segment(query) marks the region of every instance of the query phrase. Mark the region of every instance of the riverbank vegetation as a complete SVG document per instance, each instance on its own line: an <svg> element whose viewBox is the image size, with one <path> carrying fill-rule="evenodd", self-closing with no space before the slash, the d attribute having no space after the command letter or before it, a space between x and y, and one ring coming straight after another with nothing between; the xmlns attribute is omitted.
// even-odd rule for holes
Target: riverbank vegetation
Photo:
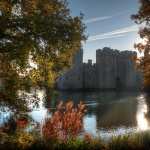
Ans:
<svg viewBox="0 0 150 150"><path fill-rule="evenodd" d="M98 138L92 138L92 136L88 135L86 135L82 138L68 139L67 141L55 140L47 140L43 138L37 134L33 132L28 133L24 132L19 132L19 131L14 135L7 135L3 133L0 133L0 149L3 150L8 150L6 149L13 150L42 150L40 149L49 150L146 150L150 149L150 131L147 131L139 133L129 134L120 136L116 136L112 137L108 142L104 141Z"/></svg>
<svg viewBox="0 0 150 150"><path fill-rule="evenodd" d="M0 149L3 150L9 149L10 150L38 150L42 149L47 150L100 150L146 150L150 149L150 131L140 132L127 134L118 136L114 136L107 140L103 140L99 137L97 138L87 133L81 132L84 130L83 125L83 118L86 111L85 105L82 103L75 105L71 100L65 104L61 102L58 105L56 109L53 113L51 117L46 119L42 127L41 132L35 129L29 130L30 126L28 124L29 120L27 116L23 116L16 121L16 126L13 131L8 128L13 126L4 126L0 131Z"/></svg>

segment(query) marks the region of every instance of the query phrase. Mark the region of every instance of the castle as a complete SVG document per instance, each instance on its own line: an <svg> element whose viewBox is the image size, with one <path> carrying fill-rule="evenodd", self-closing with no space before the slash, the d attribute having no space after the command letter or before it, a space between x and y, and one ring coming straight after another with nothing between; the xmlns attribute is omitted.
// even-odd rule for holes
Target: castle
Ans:
<svg viewBox="0 0 150 150"><path fill-rule="evenodd" d="M106 90L110 89L115 90L121 90L140 89L142 81L141 74L136 69L133 58L137 56L137 53L132 51L120 51L111 49L107 47L106 47L102 49L98 49L96 52L96 63L92 64L92 60L88 60L88 63L83 63L83 51L82 49L76 54L74 58L74 62L72 68L66 72L60 77L59 77L57 81L57 85L58 89L63 90L80 90L93 89Z"/></svg>

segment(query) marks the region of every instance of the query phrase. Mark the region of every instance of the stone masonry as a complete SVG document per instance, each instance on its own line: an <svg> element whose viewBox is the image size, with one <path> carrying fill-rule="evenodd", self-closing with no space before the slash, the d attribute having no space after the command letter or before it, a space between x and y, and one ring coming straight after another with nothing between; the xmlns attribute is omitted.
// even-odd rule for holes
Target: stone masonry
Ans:
<svg viewBox="0 0 150 150"><path fill-rule="evenodd" d="M88 63L83 63L83 51L82 49L78 52L74 58L74 63L71 69L66 72L60 77L59 77L57 81L57 85L58 89L63 90L74 90L99 89L103 90L107 89L120 90L140 89L142 81L141 73L137 71L134 62L132 58L137 56L136 52L130 51L121 51L115 50L105 47L105 48L97 50L96 53L96 63L92 64L92 60L88 60Z"/></svg>

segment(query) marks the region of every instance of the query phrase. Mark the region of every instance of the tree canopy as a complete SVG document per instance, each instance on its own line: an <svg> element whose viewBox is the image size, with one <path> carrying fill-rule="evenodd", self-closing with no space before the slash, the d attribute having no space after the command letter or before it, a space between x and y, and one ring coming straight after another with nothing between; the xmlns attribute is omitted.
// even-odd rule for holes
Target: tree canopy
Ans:
<svg viewBox="0 0 150 150"><path fill-rule="evenodd" d="M85 27L82 21L82 15L78 17L72 17L68 8L68 3L64 0L1 0L0 3L0 79L3 80L4 79L5 90L1 90L0 97L10 99L17 96L15 91L29 89L28 86L41 86L52 87L55 80L64 68L69 67L72 61L72 57L76 51L80 49L82 40L83 42L86 38L84 34Z"/></svg>
<svg viewBox="0 0 150 150"><path fill-rule="evenodd" d="M143 42L141 43L136 44L135 47L138 48L139 52L141 52L143 53L143 57L140 58L140 66L142 70L144 79L144 88L146 89L150 89L150 0L140 0L140 7L138 13L134 15L132 15L132 19L136 22L134 23L140 24L145 27L141 27L139 32L140 38L141 38Z"/></svg>

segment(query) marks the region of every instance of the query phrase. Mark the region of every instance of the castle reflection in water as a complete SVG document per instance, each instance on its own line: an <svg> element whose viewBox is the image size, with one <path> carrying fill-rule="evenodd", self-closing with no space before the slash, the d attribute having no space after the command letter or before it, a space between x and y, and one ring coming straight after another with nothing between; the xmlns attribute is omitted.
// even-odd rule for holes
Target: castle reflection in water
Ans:
<svg viewBox="0 0 150 150"><path fill-rule="evenodd" d="M113 135L118 135L127 133L140 131L147 130L150 128L150 97L143 93L134 93L120 92L122 93L114 92L60 92L58 97L57 98L53 98L50 102L46 102L46 104L41 101L39 108L34 109L31 113L30 111L29 114L36 123L41 124L42 124L46 117L50 117L51 113L50 114L49 107L51 110L55 109L56 104L61 100L66 101L69 99L74 101L75 104L79 103L79 101L83 101L86 105L87 109L87 111L84 117L83 124L84 122L84 128L85 132L87 132L95 136L100 136L104 138L107 138L112 136ZM1 125L3 121L6 115L7 114L1 113L0 118L0 123ZM39 91L39 97L42 97L42 93L43 92Z"/></svg>
<svg viewBox="0 0 150 150"><path fill-rule="evenodd" d="M123 92L119 93L115 92L99 92L77 93L79 92L73 93L65 93L63 92L61 96L64 100L69 99L67 98L74 99L78 104L79 100L84 100L87 106L87 113L85 116L84 121L84 125L85 131L95 135L100 135L104 137L115 135L118 135L133 132L147 130L150 128L150 97L143 93L131 93Z"/></svg>

